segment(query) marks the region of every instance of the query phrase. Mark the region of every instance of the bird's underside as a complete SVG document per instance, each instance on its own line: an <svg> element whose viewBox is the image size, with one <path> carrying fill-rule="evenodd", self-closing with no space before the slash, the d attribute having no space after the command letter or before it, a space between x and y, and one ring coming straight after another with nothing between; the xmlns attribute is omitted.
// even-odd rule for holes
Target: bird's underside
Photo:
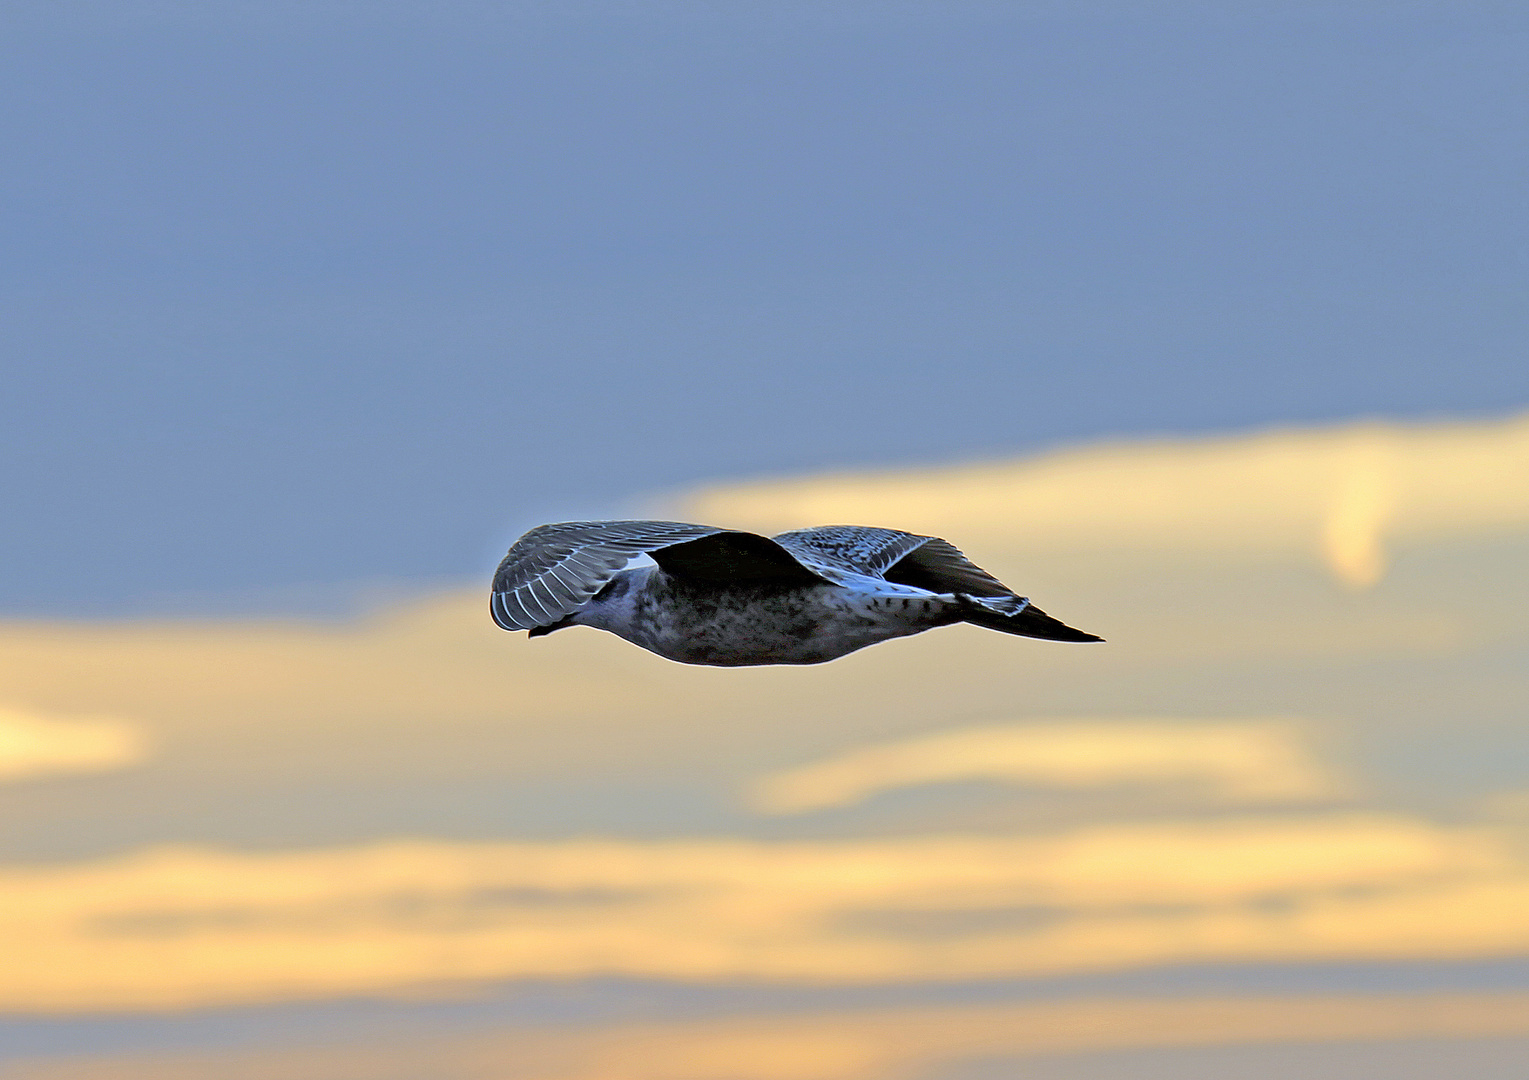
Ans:
<svg viewBox="0 0 1529 1080"><path fill-rule="evenodd" d="M533 529L514 544L495 574L490 607L497 626L538 636L569 626L586 625L608 630L652 652L680 662L722 666L820 663L887 639L963 621L1021 636L1063 641L1101 641L1046 615L938 538L864 526L826 526L767 537L747 532L664 521L565 522ZM655 565L628 568L629 561L648 554Z"/></svg>

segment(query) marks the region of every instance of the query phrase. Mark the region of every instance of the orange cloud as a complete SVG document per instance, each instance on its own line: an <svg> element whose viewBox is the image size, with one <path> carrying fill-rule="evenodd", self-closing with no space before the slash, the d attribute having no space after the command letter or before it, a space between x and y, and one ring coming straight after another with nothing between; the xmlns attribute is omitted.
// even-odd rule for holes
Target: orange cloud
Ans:
<svg viewBox="0 0 1529 1080"><path fill-rule="evenodd" d="M1500 955L1529 949L1529 871L1497 834L1378 815L1101 826L1043 837L963 837L781 843L749 841L586 841L486 844L401 843L265 855L168 848L90 864L6 869L0 877L0 1009L55 1010L169 1007L366 993L443 982L618 974L688 980L863 982L1033 975L1168 962Z"/></svg>
<svg viewBox="0 0 1529 1080"><path fill-rule="evenodd" d="M1002 780L1047 788L1084 789L1116 785L1193 784L1210 797L1223 802L1295 801L1330 798L1343 790L1330 771L1315 760L1296 726L1284 721L1073 720L973 727L863 747L761 778L752 788L751 803L766 813L795 813L852 805L882 791L923 784L969 780Z"/></svg>
<svg viewBox="0 0 1529 1080"><path fill-rule="evenodd" d="M53 717L30 711L0 707L0 782L71 774L109 772L139 764L148 757L148 748L145 736L138 727L120 719L105 717Z"/></svg>

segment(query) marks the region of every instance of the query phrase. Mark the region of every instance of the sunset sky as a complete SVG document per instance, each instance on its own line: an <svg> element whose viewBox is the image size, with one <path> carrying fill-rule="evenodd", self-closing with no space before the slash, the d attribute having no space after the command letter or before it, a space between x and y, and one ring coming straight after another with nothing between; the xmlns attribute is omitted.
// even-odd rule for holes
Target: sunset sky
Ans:
<svg viewBox="0 0 1529 1080"><path fill-rule="evenodd" d="M0 1075L18 1080L1101 1080L1521 1078L1529 1040L1529 374L1526 362L1528 17L1518 3L1340 0L810 3L16 2L1 11L0 207L0 499ZM881 645L819 667L724 670L677 666L587 627L532 641L488 621L485 583L508 542L539 521L636 513L764 531L857 521L938 534L1102 646L1022 640L963 625Z"/></svg>

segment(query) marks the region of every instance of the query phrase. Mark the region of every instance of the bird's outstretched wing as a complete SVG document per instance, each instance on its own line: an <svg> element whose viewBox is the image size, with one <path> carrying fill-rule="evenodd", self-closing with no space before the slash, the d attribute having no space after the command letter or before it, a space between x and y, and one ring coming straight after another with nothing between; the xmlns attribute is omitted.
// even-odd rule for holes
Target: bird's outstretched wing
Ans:
<svg viewBox="0 0 1529 1080"><path fill-rule="evenodd" d="M781 534L773 539L809 568L831 577L841 578L846 575L879 577L894 583L914 586L938 593L959 593L982 597L1015 597L1014 592L965 557L959 549L939 538L868 526L825 526Z"/></svg>
<svg viewBox="0 0 1529 1080"><path fill-rule="evenodd" d="M725 531L714 527L667 521L560 522L536 527L517 540L499 565L493 581L490 608L495 623L505 630L522 630L553 624L580 608L635 556L682 543L698 540Z"/></svg>

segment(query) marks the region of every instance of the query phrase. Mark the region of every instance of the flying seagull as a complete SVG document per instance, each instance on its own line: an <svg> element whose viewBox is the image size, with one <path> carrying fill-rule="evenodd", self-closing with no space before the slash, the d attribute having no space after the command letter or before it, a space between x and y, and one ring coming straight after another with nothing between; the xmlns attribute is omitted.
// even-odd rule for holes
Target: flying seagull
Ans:
<svg viewBox="0 0 1529 1080"><path fill-rule="evenodd" d="M606 630L663 657L684 663L720 666L822 663L884 640L962 621L1021 636L1063 641L1102 641L1050 617L967 559L956 547L939 538L867 526L824 526L767 537L749 532L668 521L559 522L534 528L513 544L494 577L490 607L494 622L504 630L528 630L531 638L577 624ZM626 566L639 555L649 555L655 565Z"/></svg>

